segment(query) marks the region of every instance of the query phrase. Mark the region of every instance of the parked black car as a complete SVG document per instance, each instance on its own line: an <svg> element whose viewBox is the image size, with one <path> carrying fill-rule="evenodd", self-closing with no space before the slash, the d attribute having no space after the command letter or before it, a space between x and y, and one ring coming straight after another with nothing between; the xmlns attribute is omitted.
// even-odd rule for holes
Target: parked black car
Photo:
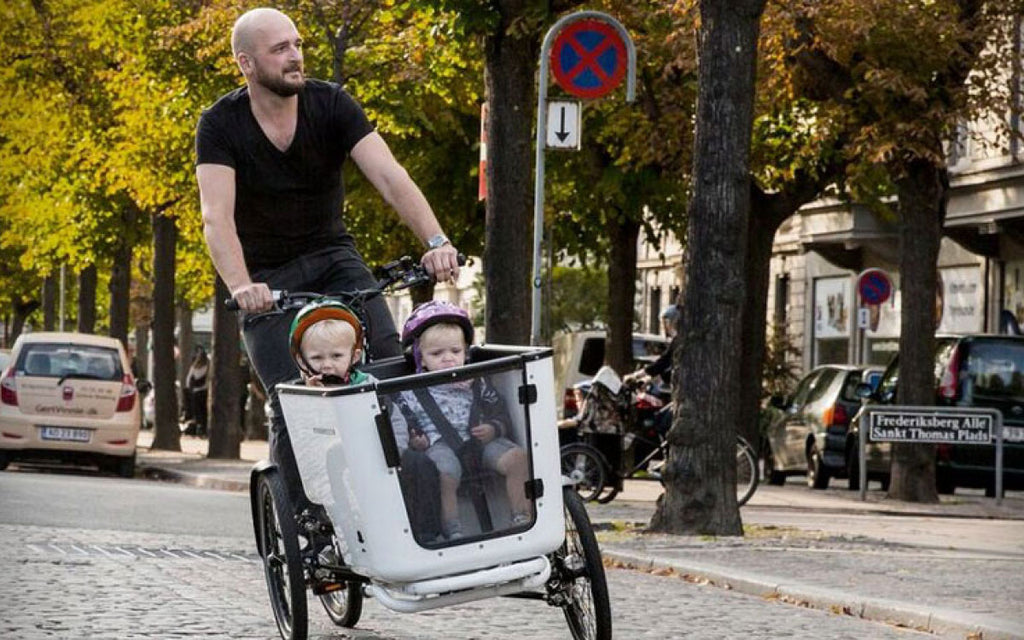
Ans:
<svg viewBox="0 0 1024 640"><path fill-rule="evenodd" d="M850 420L860 408L861 402L854 392L860 383L873 384L881 372L881 367L865 367L849 365L824 365L816 368L802 378L790 398L773 397L771 402L781 413L769 423L764 435L763 451L765 476L769 484L783 484L787 475L806 474L808 486L818 489L826 489L832 477L846 477L845 452L846 434Z"/></svg>
<svg viewBox="0 0 1024 640"><path fill-rule="evenodd" d="M935 363L935 404L939 406L994 408L1001 412L1004 428L1004 489L1024 489L1024 336L973 334L962 336L937 336ZM936 448L936 482L939 493L953 493L957 487L985 488L986 495L995 496L995 445L959 444L938 444ZM869 402L895 403L898 384L898 359L894 359L884 373L877 390L867 395ZM867 459L869 477L888 478L889 444L869 444ZM859 413L854 419L847 448L847 465L856 471L856 441L861 417ZM854 480L851 476L851 488L858 488Z"/></svg>

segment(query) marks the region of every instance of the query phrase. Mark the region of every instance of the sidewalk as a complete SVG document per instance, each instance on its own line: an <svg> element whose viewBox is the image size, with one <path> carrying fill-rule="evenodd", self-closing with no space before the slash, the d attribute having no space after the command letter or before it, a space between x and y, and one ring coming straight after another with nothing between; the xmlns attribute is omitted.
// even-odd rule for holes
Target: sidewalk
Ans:
<svg viewBox="0 0 1024 640"><path fill-rule="evenodd" d="M888 501L880 491L869 491L867 502L860 502L857 493L840 489L818 492L799 486L777 487L761 486L749 504L740 511L746 534L741 538L643 534L662 489L655 481L627 481L625 489L610 505L587 505L608 564L661 573L783 602L935 633L941 636L975 640L1024 639L1024 610L1019 606L1024 595L1024 495L1010 493L1000 506L976 492L944 497L938 505L923 505ZM243 441L240 460L207 460L207 441L183 436L181 453L149 450L153 432L144 430L139 438L138 466L144 476L215 489L246 491L253 462L267 457L267 442Z"/></svg>

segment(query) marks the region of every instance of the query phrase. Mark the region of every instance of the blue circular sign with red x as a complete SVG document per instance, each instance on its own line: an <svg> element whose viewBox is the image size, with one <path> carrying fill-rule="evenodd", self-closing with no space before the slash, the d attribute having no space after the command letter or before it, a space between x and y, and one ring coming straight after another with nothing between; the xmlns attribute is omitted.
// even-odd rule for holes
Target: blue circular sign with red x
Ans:
<svg viewBox="0 0 1024 640"><path fill-rule="evenodd" d="M868 269L861 274L858 280L858 289L863 301L868 304L881 304L887 301L890 297L892 293L892 281L886 272L880 269Z"/></svg>
<svg viewBox="0 0 1024 640"><path fill-rule="evenodd" d="M625 75L628 63L626 46L619 32L609 23L596 19L582 19L567 26L557 35L551 49L551 66L556 82L567 92L580 98L599 98L613 90L622 80Z"/></svg>

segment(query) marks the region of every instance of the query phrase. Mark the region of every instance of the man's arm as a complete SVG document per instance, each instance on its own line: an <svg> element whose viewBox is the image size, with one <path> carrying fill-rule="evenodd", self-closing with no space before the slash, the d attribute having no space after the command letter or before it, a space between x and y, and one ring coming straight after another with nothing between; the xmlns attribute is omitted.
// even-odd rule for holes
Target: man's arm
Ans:
<svg viewBox="0 0 1024 640"><path fill-rule="evenodd" d="M199 164L196 170L204 228L204 234L214 266L242 311L255 312L268 310L273 305L270 291L265 283L253 283L246 267L234 220L235 186L235 170L229 166L214 164Z"/></svg>
<svg viewBox="0 0 1024 640"><path fill-rule="evenodd" d="M362 172L381 194L387 203L394 209L405 224L424 242L443 231L425 197L402 166L397 161L378 132L371 132L360 140L353 148L350 155ZM457 252L450 243L426 252L421 260L423 265L437 281L454 280L458 274Z"/></svg>

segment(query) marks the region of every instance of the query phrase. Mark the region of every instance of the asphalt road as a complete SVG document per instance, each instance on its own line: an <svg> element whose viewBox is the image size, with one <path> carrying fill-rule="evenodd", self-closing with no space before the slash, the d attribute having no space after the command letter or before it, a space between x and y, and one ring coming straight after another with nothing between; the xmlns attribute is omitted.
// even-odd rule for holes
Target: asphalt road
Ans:
<svg viewBox="0 0 1024 640"><path fill-rule="evenodd" d="M245 494L196 489L141 480L123 480L86 473L47 473L18 471L0 473L0 542L7 551L0 556L0 603L0 637L32 639L69 638L274 638L278 635L269 608L261 566L254 552L247 500ZM608 569L616 638L664 639L673 638L840 638L863 639L923 637L917 632L775 602L665 576L618 569ZM546 640L570 636L560 611L538 602L496 599L420 614L397 614L369 601L358 630L336 630L316 603L311 603L311 637L408 640L508 638Z"/></svg>

